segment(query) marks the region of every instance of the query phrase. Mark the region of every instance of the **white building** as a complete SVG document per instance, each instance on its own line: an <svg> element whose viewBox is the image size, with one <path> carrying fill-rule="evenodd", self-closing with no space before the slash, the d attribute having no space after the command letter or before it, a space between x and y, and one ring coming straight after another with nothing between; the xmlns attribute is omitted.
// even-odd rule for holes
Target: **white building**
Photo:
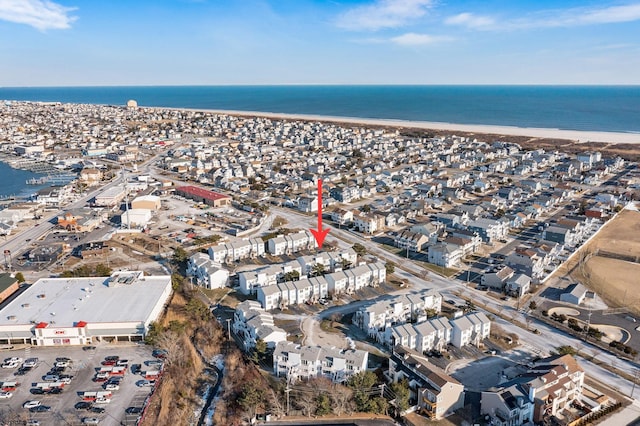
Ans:
<svg viewBox="0 0 640 426"><path fill-rule="evenodd" d="M121 216L121 226L124 228L138 229L142 229L146 228L152 217L152 213L150 209L139 208L135 208L126 210Z"/></svg>
<svg viewBox="0 0 640 426"><path fill-rule="evenodd" d="M273 316L263 310L258 302L247 300L237 305L234 313L233 328L234 332L242 341L246 351L251 350L259 339L265 342L268 348L274 349L278 342L285 342L287 337L286 331L274 325Z"/></svg>
<svg viewBox="0 0 640 426"><path fill-rule="evenodd" d="M368 352L360 350L328 348L317 346L303 346L288 342L281 342L276 345L273 357L274 374L278 377L286 377L290 383L302 379L308 379L313 377L324 376L335 382L344 382L353 375L366 370L368 361Z"/></svg>
<svg viewBox="0 0 640 426"><path fill-rule="evenodd" d="M456 245L444 243L438 243L428 247L428 262L442 267L451 268L458 265L464 254L463 249Z"/></svg>
<svg viewBox="0 0 640 426"><path fill-rule="evenodd" d="M194 277L197 285L210 289L223 288L228 284L229 272L218 263L211 260L207 254L201 253L196 253L190 257L187 267L187 276Z"/></svg>
<svg viewBox="0 0 640 426"><path fill-rule="evenodd" d="M374 338L380 342L384 341L386 328L390 327L395 324L400 324L405 323L411 320L426 319L426 309L432 310L436 313L441 311L442 296L434 290L429 289L416 294L409 294L396 296L388 300L382 300L371 305L362 307L354 313L353 323L368 333L369 336Z"/></svg>
<svg viewBox="0 0 640 426"><path fill-rule="evenodd" d="M473 312L464 316L450 320L452 327L452 336L451 343L455 346L459 348L463 346L472 344L477 346L490 335L491 323L484 313L480 312Z"/></svg>
<svg viewBox="0 0 640 426"><path fill-rule="evenodd" d="M132 272L116 272L109 277L75 278L46 278L38 280L17 297L4 308L0 320L0 343L11 344L23 343L41 346L83 345L103 341L125 341L142 340L146 334L150 323L158 319L170 297L172 290L170 276L146 276L140 271Z"/></svg>

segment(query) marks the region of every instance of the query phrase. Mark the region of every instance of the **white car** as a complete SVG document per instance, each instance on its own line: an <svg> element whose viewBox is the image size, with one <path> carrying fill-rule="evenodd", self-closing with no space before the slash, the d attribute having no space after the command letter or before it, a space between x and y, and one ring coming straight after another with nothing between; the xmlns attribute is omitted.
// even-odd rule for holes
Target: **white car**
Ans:
<svg viewBox="0 0 640 426"><path fill-rule="evenodd" d="M55 363L54 366L60 368L64 368L69 367L69 362L67 361L59 361Z"/></svg>
<svg viewBox="0 0 640 426"><path fill-rule="evenodd" d="M112 391L117 390L119 390L119 385L114 383L107 383L104 388L106 390Z"/></svg>
<svg viewBox="0 0 640 426"><path fill-rule="evenodd" d="M102 397L98 397L95 401L96 404L107 404L111 402L111 399L109 398Z"/></svg>
<svg viewBox="0 0 640 426"><path fill-rule="evenodd" d="M37 366L39 360L37 359L39 358L29 358L25 360L23 364L23 367L32 368Z"/></svg>
<svg viewBox="0 0 640 426"><path fill-rule="evenodd" d="M150 387L154 385L154 383L148 380L140 380L135 384L139 387Z"/></svg>
<svg viewBox="0 0 640 426"><path fill-rule="evenodd" d="M10 357L10 358L3 359L5 363L12 362L22 363L23 359L19 357Z"/></svg>
<svg viewBox="0 0 640 426"><path fill-rule="evenodd" d="M28 400L30 401L26 401L22 406L24 408L28 408L26 409L37 407L41 405L41 402L36 400Z"/></svg>
<svg viewBox="0 0 640 426"><path fill-rule="evenodd" d="M11 361L3 363L1 367L6 369L17 368L20 364L19 362L15 361Z"/></svg>
<svg viewBox="0 0 640 426"><path fill-rule="evenodd" d="M13 393L11 392L0 392L0 399L7 399L12 397L13 395Z"/></svg>

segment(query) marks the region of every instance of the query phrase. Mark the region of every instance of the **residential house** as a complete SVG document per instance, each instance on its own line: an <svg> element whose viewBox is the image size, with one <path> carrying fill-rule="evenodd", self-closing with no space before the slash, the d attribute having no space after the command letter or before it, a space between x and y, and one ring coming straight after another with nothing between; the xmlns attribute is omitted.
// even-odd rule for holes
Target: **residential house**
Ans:
<svg viewBox="0 0 640 426"><path fill-rule="evenodd" d="M585 286L580 283L575 283L566 288L565 292L560 295L560 300L564 302L571 303L575 305L579 305L583 303L589 292L588 291Z"/></svg>
<svg viewBox="0 0 640 426"><path fill-rule="evenodd" d="M430 241L429 237L424 234L411 232L406 230L397 233L394 237L394 245L399 248L415 252L420 252Z"/></svg>
<svg viewBox="0 0 640 426"><path fill-rule="evenodd" d="M451 343L455 346L459 348L466 345L472 344L476 346L479 346L483 340L489 337L490 333L491 323L484 313L480 312L473 312L466 315L450 320L452 331Z"/></svg>
<svg viewBox="0 0 640 426"><path fill-rule="evenodd" d="M513 276L507 280L505 287L505 292L510 295L514 297L519 298L523 297L529 290L531 285L531 278L527 275L521 273Z"/></svg>
<svg viewBox="0 0 640 426"><path fill-rule="evenodd" d="M550 259L546 256L544 252L539 252L535 248L525 247L521 246L505 258L504 263L510 267L515 271L526 275L537 280L543 277L545 268L548 264Z"/></svg>
<svg viewBox="0 0 640 426"><path fill-rule="evenodd" d="M481 278L481 285L498 291L504 291L506 287L506 283L514 276L515 272L513 269L508 266L504 265L499 265L491 270L484 273Z"/></svg>
<svg viewBox="0 0 640 426"><path fill-rule="evenodd" d="M393 350L389 362L389 368L386 373L390 380L394 383L404 379L408 380L410 391L410 401L417 406L417 411L433 420L439 420L463 407L465 398L464 387L460 382L446 374L443 370L429 362L427 358L414 351L397 345Z"/></svg>
<svg viewBox="0 0 640 426"><path fill-rule="evenodd" d="M331 214L331 219L340 225L345 225L352 222L354 217L352 210L340 209L335 209Z"/></svg>
<svg viewBox="0 0 640 426"><path fill-rule="evenodd" d="M451 268L457 266L464 254L464 251L459 246L445 243L439 243L428 246L428 262L442 267Z"/></svg>
<svg viewBox="0 0 640 426"><path fill-rule="evenodd" d="M317 197L308 197L300 197L298 201L298 210L302 212L318 212L318 201Z"/></svg>
<svg viewBox="0 0 640 426"><path fill-rule="evenodd" d="M497 220L485 218L481 218L469 222L467 225L467 229L477 232L484 242L488 243L505 238L508 231L508 224Z"/></svg>

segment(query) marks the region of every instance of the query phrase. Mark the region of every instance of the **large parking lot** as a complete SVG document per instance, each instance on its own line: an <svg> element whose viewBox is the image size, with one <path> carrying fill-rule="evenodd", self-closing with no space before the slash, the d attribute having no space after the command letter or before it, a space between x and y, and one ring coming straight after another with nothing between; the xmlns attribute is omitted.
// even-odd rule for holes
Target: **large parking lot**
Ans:
<svg viewBox="0 0 640 426"><path fill-rule="evenodd" d="M134 424L139 414L127 414L125 410L129 407L142 407L145 399L151 391L151 387L143 387L136 384L145 378L131 372L130 367L134 364L141 364L142 371L158 369L158 367L145 365L145 361L157 361L152 355L152 348L144 345L103 344L92 347L66 347L30 348L0 352L0 360L15 357L25 360L29 358L38 358L38 365L21 376L16 368L0 368L0 382L19 382L17 388L11 392L13 396L6 398L0 398L0 411L18 418L27 424L27 420L37 420L40 425L61 425L92 424L109 425ZM128 368L119 385L119 389L112 391L110 402L98 404L93 402L92 407L103 407L104 413L98 408L94 411L85 409L76 409L75 405L82 400L81 396L83 392L104 391L103 383L93 381L97 371L102 367L101 363L108 356L119 356L120 360L128 360ZM60 394L34 394L35 384L46 382L44 378L55 364L57 358L70 358L70 365L64 371L59 373L73 376L69 384L65 384ZM33 413L27 408L22 408L25 401L38 401L43 405L51 407L50 411Z"/></svg>

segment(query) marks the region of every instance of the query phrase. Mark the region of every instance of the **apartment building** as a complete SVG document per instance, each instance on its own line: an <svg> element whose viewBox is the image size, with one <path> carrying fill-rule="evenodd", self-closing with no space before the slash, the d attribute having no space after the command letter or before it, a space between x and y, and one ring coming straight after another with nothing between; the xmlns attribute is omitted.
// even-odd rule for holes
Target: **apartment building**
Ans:
<svg viewBox="0 0 640 426"><path fill-rule="evenodd" d="M276 377L286 377L289 383L293 383L298 380L321 376L326 377L337 383L345 382L351 376L367 369L368 357L368 351L330 348L317 346L304 346L285 341L277 343L273 355L273 370Z"/></svg>
<svg viewBox="0 0 640 426"><path fill-rule="evenodd" d="M490 336L491 323L484 313L480 312L473 312L466 315L450 320L450 323L452 327L451 342L453 345L459 348L466 345L471 345L479 346L482 341Z"/></svg>
<svg viewBox="0 0 640 426"><path fill-rule="evenodd" d="M226 286L228 282L229 274L228 270L224 269L221 264L211 260L207 254L201 253L196 253L189 258L186 271L187 276L195 278L195 284L208 289L213 289L222 288Z"/></svg>
<svg viewBox="0 0 640 426"><path fill-rule="evenodd" d="M435 311L436 313L441 311L442 296L434 290L429 289L416 294L408 294L396 296L388 300L382 300L371 305L362 307L354 313L353 323L369 334L369 336L382 343L385 338L385 330L395 324L400 324L420 318L426 319L426 309Z"/></svg>
<svg viewBox="0 0 640 426"><path fill-rule="evenodd" d="M267 345L267 347L273 349L280 342L286 341L287 335L284 330L274 325L273 316L269 313L263 310L258 302L247 300L237 305L234 313L233 324L232 326L234 333L242 340L245 351L249 351L254 348L258 340L264 341Z"/></svg>

